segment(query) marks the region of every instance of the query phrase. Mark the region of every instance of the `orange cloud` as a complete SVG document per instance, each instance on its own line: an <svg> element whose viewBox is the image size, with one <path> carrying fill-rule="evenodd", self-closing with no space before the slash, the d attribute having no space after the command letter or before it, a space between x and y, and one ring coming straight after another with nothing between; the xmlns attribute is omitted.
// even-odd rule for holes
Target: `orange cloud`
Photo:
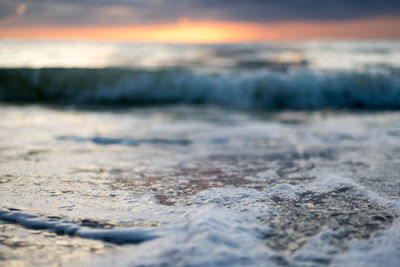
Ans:
<svg viewBox="0 0 400 267"><path fill-rule="evenodd" d="M186 19L182 19L174 24L164 25L109 27L34 27L0 28L0 38L39 38L62 39L78 39L101 40L157 42L207 43L242 42L254 42L276 40L321 38L400 38L400 18L375 18L375 19L334 22L290 22L270 24L262 23L216 22L192 22Z"/></svg>

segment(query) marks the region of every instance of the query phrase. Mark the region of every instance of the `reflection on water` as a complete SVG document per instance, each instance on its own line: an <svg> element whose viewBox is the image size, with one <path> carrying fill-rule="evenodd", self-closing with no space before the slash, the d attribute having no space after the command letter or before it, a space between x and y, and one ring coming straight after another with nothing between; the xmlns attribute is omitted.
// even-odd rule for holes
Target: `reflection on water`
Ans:
<svg viewBox="0 0 400 267"><path fill-rule="evenodd" d="M280 70L287 70L292 67L307 67L317 70L361 70L373 68L400 68L400 41L311 41L256 44L220 44L212 45L204 44L200 45L190 44L158 44L72 41L6 40L0 40L0 67L88 67L92 68L115 67L157 68L161 67L184 66L192 68L209 70L255 68L270 68Z"/></svg>
<svg viewBox="0 0 400 267"><path fill-rule="evenodd" d="M81 264L88 261L96 255L100 255L111 249L115 249L115 245L110 244L99 241L79 238L71 238L67 236L58 235L54 233L28 229L22 227L18 225L6 223L0 224L0 265L7 264L3 266L57 266L71 264L79 262Z"/></svg>

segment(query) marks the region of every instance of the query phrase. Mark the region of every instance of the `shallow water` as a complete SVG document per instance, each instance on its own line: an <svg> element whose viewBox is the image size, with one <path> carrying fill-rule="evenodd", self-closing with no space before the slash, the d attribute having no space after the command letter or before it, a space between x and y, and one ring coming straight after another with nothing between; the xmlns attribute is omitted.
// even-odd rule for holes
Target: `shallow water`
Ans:
<svg viewBox="0 0 400 267"><path fill-rule="evenodd" d="M114 43L54 41L0 40L0 245L0 265L13 266L209 266L397 266L400 261L400 176L400 42L394 41L315 41L256 44L192 45Z"/></svg>
<svg viewBox="0 0 400 267"><path fill-rule="evenodd" d="M7 266L98 265L135 266L209 266L277 265L300 266L346 265L351 266L394 266L399 262L400 164L400 113L396 111L364 112L328 111L285 111L261 113L224 109L211 106L173 106L118 109L98 109L54 108L32 105L2 105L0 109L0 261Z"/></svg>

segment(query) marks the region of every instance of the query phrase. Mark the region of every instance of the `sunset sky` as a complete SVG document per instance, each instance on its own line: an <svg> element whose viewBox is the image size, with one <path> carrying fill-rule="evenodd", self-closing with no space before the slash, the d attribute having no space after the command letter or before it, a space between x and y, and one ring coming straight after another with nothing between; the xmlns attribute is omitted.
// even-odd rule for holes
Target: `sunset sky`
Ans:
<svg viewBox="0 0 400 267"><path fill-rule="evenodd" d="M0 0L0 38L27 38L84 39L128 41L173 42L216 43L223 42L252 42L276 40L320 38L400 38L400 0L241 0L116 0L112 1L106 0L38 0L32 1Z"/></svg>

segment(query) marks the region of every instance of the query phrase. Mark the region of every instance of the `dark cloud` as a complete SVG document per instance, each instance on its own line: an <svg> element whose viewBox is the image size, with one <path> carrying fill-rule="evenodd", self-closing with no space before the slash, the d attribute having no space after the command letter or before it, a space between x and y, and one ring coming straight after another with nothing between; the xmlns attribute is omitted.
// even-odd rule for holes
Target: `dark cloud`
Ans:
<svg viewBox="0 0 400 267"><path fill-rule="evenodd" d="M182 17L187 17L193 20L234 21L263 22L307 21L346 20L382 16L400 16L400 0L127 0L108 1L104 0L71 0L67 1L61 0L43 0L29 1L1 0L0 5L0 25L6 26L21 25L122 25L166 23L175 21ZM17 6L22 4L26 5L27 11L15 20Z"/></svg>

